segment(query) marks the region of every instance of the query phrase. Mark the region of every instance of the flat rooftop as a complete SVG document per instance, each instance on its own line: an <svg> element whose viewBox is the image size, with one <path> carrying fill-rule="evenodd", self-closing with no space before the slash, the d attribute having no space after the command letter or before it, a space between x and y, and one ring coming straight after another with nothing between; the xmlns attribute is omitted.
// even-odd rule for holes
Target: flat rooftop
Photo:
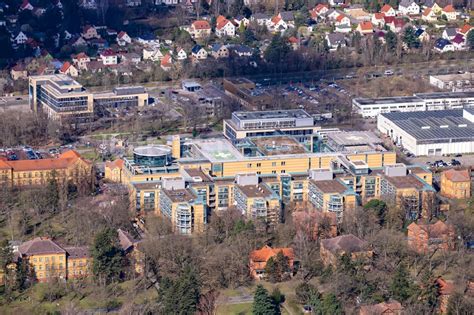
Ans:
<svg viewBox="0 0 474 315"><path fill-rule="evenodd" d="M222 138L214 138L210 139L195 139L191 142L194 147L207 159L212 162L221 162L237 160L243 160L244 156L227 140Z"/></svg>
<svg viewBox="0 0 474 315"><path fill-rule="evenodd" d="M349 189L343 184L339 181L335 179L331 180L324 180L316 181L312 179L310 180L321 192L326 193L338 193L342 194Z"/></svg>
<svg viewBox="0 0 474 315"><path fill-rule="evenodd" d="M293 138L285 136L276 136L274 137L270 137L252 138L251 140L257 147L265 156L283 155L290 154L299 154L308 153L304 146Z"/></svg>
<svg viewBox="0 0 474 315"><path fill-rule="evenodd" d="M246 186L237 185L237 187L241 190L243 194L249 198L266 198L271 197L273 193L264 185L260 184L256 185L244 185Z"/></svg>
<svg viewBox="0 0 474 315"><path fill-rule="evenodd" d="M425 185L418 179L414 176L409 174L405 176L384 176L385 179L396 188L399 189L404 189L411 188L422 189Z"/></svg>
<svg viewBox="0 0 474 315"><path fill-rule="evenodd" d="M474 141L474 123L463 117L463 110L443 110L441 111L409 112L401 112L380 114L384 117L388 119L398 127L406 132L419 141L422 140L442 140L449 141L455 139L461 139L464 141Z"/></svg>
<svg viewBox="0 0 474 315"><path fill-rule="evenodd" d="M195 197L188 189L184 189L170 190L162 189L162 192L166 194L166 196L168 196L172 202L190 202L194 201Z"/></svg>
<svg viewBox="0 0 474 315"><path fill-rule="evenodd" d="M307 112L301 109L290 109L288 110L284 110L262 111L252 112L248 111L238 112L234 112L233 115L240 120L272 120L276 119L295 118L313 118Z"/></svg>
<svg viewBox="0 0 474 315"><path fill-rule="evenodd" d="M48 81L54 84L58 87L62 89L75 88L82 88L82 85L70 77L64 74L53 74L51 75L45 75L31 76L31 78L36 80L43 81Z"/></svg>
<svg viewBox="0 0 474 315"><path fill-rule="evenodd" d="M339 132L332 132L327 134L327 138L332 141L339 145L346 146L354 146L372 144L379 144L383 142L380 138L370 131L341 131Z"/></svg>
<svg viewBox="0 0 474 315"><path fill-rule="evenodd" d="M393 97L371 98L354 98L353 101L354 102L360 105L388 105L400 103L421 103L422 101L419 97L413 96L402 96L400 97Z"/></svg>
<svg viewBox="0 0 474 315"><path fill-rule="evenodd" d="M422 99L431 99L450 98L454 99L465 98L474 98L474 91L468 91L464 92L446 92L426 93L418 93L414 95Z"/></svg>
<svg viewBox="0 0 474 315"><path fill-rule="evenodd" d="M467 80L472 80L474 77L473 78L473 73L469 72L465 72L467 73L457 74L453 74L437 75L433 75L429 76L432 77L442 81L448 81Z"/></svg>

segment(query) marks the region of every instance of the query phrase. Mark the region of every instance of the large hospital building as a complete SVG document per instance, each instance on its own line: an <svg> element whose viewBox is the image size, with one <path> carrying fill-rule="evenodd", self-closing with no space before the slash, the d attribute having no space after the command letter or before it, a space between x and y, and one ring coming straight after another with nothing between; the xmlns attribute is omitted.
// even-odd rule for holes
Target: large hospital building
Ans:
<svg viewBox="0 0 474 315"><path fill-rule="evenodd" d="M108 162L105 169L107 179L124 183L130 188L133 203L138 215L159 215L169 219L176 230L185 235L201 231L213 216L234 207L249 219L262 220L271 225L281 222L284 207L292 202L303 203L312 211L331 212L341 221L345 212L374 198L383 198L395 203L405 205L406 215L413 219L423 214L428 196L433 193L431 172L423 167L410 167L397 163L395 152L388 151L381 145L382 141L371 132L349 132L335 131L327 132L314 126L310 115L301 110L286 110L286 111L240 112L234 113L231 120L225 123L225 137L205 139L184 139L173 135L168 145L152 146L135 148L132 155L120 161Z"/></svg>
<svg viewBox="0 0 474 315"><path fill-rule="evenodd" d="M80 84L69 76L61 74L50 75L29 76L29 101L31 110L35 112L42 111L46 113L50 119L76 124L88 123L94 120L94 110L98 107L115 107L134 106L139 107L147 105L148 101L148 95L143 87L121 87L115 88L112 92L102 93L93 93L88 91Z"/></svg>

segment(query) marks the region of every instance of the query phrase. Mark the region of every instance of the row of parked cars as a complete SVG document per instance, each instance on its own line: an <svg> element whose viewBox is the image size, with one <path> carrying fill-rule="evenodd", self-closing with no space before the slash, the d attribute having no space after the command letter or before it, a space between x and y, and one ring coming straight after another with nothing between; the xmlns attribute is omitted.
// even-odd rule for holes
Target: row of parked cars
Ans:
<svg viewBox="0 0 474 315"><path fill-rule="evenodd" d="M461 166L461 162L455 159L451 159L451 161L446 162L442 160L438 160L433 162L427 162L428 165L433 168L439 168L455 166Z"/></svg>

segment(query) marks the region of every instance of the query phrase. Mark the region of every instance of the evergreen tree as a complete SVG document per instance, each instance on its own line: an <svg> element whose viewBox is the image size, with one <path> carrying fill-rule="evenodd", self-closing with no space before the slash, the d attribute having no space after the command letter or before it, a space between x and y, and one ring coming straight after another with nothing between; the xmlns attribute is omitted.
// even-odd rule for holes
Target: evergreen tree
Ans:
<svg viewBox="0 0 474 315"><path fill-rule="evenodd" d="M315 309L315 313L318 314L324 315L328 314L335 315L343 314L343 307L341 303L333 293L332 293L325 295L318 307Z"/></svg>
<svg viewBox="0 0 474 315"><path fill-rule="evenodd" d="M417 37L416 37L414 28L412 27L407 27L404 32L403 35L403 40L407 47L411 49L412 48L419 48L420 46L420 42Z"/></svg>
<svg viewBox="0 0 474 315"><path fill-rule="evenodd" d="M271 297L269 296L268 292L262 285L258 285L255 292L253 305L252 306L252 314L255 315L274 315L276 311L276 309Z"/></svg>
<svg viewBox="0 0 474 315"><path fill-rule="evenodd" d="M290 53L291 49L286 39L278 34L276 34L272 39L270 44L265 51L264 55L267 62L275 64L278 64L284 61L289 53Z"/></svg>
<svg viewBox="0 0 474 315"><path fill-rule="evenodd" d="M315 286L306 282L301 282L295 289L295 291L296 297L299 303L304 305L306 304L310 304L314 299L319 300L320 298L320 294Z"/></svg>
<svg viewBox="0 0 474 315"><path fill-rule="evenodd" d="M469 47L472 51L474 48L474 31L471 30L467 35L468 48Z"/></svg>
<svg viewBox="0 0 474 315"><path fill-rule="evenodd" d="M280 251L277 255L269 259L266 265L265 271L269 281L274 282L281 282L286 274L290 271L289 261L287 257Z"/></svg>
<svg viewBox="0 0 474 315"><path fill-rule="evenodd" d="M376 199L373 199L364 205L364 209L367 210L371 211L379 218L379 222L382 226L384 222L387 209L387 205L384 201Z"/></svg>
<svg viewBox="0 0 474 315"><path fill-rule="evenodd" d="M397 269L395 273L389 288L390 293L393 299L403 302L407 300L411 296L412 292L412 285L410 277L406 268L404 264L400 264Z"/></svg>
<svg viewBox="0 0 474 315"><path fill-rule="evenodd" d="M163 278L160 283L159 297L159 301L161 304L163 314L192 314L196 313L200 295L200 285L196 275L196 271L189 266L187 266L180 277L176 280L172 280L168 278Z"/></svg>
<svg viewBox="0 0 474 315"><path fill-rule="evenodd" d="M390 30L389 30L384 36L388 50L393 51L396 49L398 40L396 34Z"/></svg>
<svg viewBox="0 0 474 315"><path fill-rule="evenodd" d="M118 233L114 229L108 228L96 235L92 249L93 265L93 272L96 277L106 283L119 280L121 277L121 271L123 263L123 254L119 244Z"/></svg>
<svg viewBox="0 0 474 315"><path fill-rule="evenodd" d="M428 269L422 274L421 285L420 299L425 305L429 306L431 310L435 309L438 303L439 290L432 272Z"/></svg>

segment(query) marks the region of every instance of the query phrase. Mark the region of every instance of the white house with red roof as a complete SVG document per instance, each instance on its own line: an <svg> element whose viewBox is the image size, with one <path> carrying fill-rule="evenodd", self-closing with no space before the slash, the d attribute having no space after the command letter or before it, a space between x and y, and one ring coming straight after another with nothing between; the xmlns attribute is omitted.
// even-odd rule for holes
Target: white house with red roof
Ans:
<svg viewBox="0 0 474 315"><path fill-rule="evenodd" d="M329 10L329 8L328 4L320 4L322 3L318 4L317 3L316 7L311 10L310 9L310 14L313 19L314 19L321 16L326 14Z"/></svg>
<svg viewBox="0 0 474 315"><path fill-rule="evenodd" d="M468 24L465 24L464 26L459 29L458 33L463 34L461 35L467 36L467 35L470 31L472 28L472 26Z"/></svg>
<svg viewBox="0 0 474 315"><path fill-rule="evenodd" d="M160 67L165 71L169 71L172 69L173 63L173 59L170 53L167 53L163 58L160 63Z"/></svg>
<svg viewBox="0 0 474 315"><path fill-rule="evenodd" d="M211 27L208 21L204 20L197 20L192 23L189 29L189 32L193 38L204 38L210 36L211 32Z"/></svg>
<svg viewBox="0 0 474 315"><path fill-rule="evenodd" d="M374 28L371 21L364 21L359 23L356 30L362 35L372 34L374 32Z"/></svg>
<svg viewBox="0 0 474 315"><path fill-rule="evenodd" d="M118 62L118 57L116 53L111 49L106 49L100 53L100 59L101 59L103 64L106 65L116 65Z"/></svg>
<svg viewBox="0 0 474 315"><path fill-rule="evenodd" d="M81 52L72 58L73 64L80 70L87 70L87 66L90 62L91 60L89 56L83 52Z"/></svg>
<svg viewBox="0 0 474 315"><path fill-rule="evenodd" d="M335 25L351 25L351 21L349 17L343 14L341 14L336 18Z"/></svg>
<svg viewBox="0 0 474 315"><path fill-rule="evenodd" d="M381 8L380 13L382 13L386 16L395 16L396 14L396 12L394 8L388 4L386 4Z"/></svg>
<svg viewBox="0 0 474 315"><path fill-rule="evenodd" d="M60 70L58 71L62 74L68 75L72 77L77 77L79 74L78 69L73 65L70 62L66 61L62 66Z"/></svg>
<svg viewBox="0 0 474 315"><path fill-rule="evenodd" d="M384 25L384 16L386 16L382 13L374 13L371 18L371 21L374 26L381 27Z"/></svg>
<svg viewBox="0 0 474 315"><path fill-rule="evenodd" d="M25 0L22 3L21 7L20 5L20 11L26 10L30 11L34 10L34 6L27 0Z"/></svg>
<svg viewBox="0 0 474 315"><path fill-rule="evenodd" d="M131 38L126 32L122 31L119 33L118 34L116 40L118 45L121 46L125 46L129 44L131 44L132 40Z"/></svg>
<svg viewBox="0 0 474 315"><path fill-rule="evenodd" d="M215 30L216 36L221 37L226 36L230 37L234 37L236 32L236 28L234 24L223 16L219 16L217 19L216 24L216 28Z"/></svg>
<svg viewBox="0 0 474 315"><path fill-rule="evenodd" d="M269 29L274 32L283 32L288 29L289 26L288 25L279 15L272 17L269 27Z"/></svg>
<svg viewBox="0 0 474 315"><path fill-rule="evenodd" d="M432 22L436 21L437 20L437 16L433 10L432 8L425 8L423 11L422 16L423 17L421 17L423 21Z"/></svg>
<svg viewBox="0 0 474 315"><path fill-rule="evenodd" d="M453 5L447 5L442 9L441 14L446 16L447 20L450 21L456 20L457 16L457 13Z"/></svg>

